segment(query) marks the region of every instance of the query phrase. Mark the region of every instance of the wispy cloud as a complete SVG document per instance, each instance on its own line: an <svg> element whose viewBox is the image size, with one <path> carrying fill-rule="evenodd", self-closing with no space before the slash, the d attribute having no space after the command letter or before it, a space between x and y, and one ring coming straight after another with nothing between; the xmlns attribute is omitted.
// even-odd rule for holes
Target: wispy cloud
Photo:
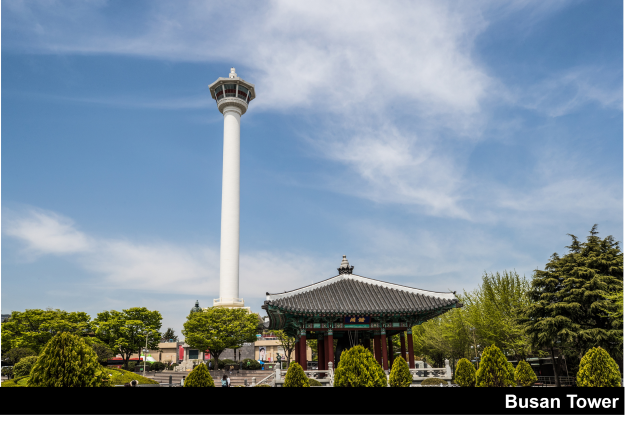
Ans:
<svg viewBox="0 0 630 423"><path fill-rule="evenodd" d="M102 277L112 289L142 290L148 292L177 292L181 294L193 294L218 298L219 256L217 247L202 245L179 245L162 241L136 242L125 239L111 239L88 235L78 229L76 223L69 218L47 210L30 209L20 213L10 210L5 213L3 225L4 235L19 240L24 247L23 253L34 259L46 255L64 256L90 272ZM261 298L265 295L264 290L277 291L292 289L297 285L311 283L303 275L315 276L321 273L316 259L284 251L248 251L241 253L241 296Z"/></svg>

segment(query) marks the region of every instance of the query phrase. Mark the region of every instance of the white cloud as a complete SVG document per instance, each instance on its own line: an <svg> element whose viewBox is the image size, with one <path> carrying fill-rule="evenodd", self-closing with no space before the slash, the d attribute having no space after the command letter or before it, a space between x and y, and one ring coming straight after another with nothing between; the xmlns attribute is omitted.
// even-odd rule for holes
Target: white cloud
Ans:
<svg viewBox="0 0 630 423"><path fill-rule="evenodd" d="M94 250L94 241L74 227L74 221L52 212L32 209L19 219L5 221L3 225L3 232L7 235L19 239L25 243L27 253L32 254L54 254L59 255L77 253L84 253Z"/></svg>

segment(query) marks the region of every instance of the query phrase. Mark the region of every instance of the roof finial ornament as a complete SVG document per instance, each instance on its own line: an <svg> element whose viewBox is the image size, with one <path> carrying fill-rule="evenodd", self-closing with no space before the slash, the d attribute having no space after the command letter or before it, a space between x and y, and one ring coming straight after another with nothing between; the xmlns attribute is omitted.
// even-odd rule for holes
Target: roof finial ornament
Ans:
<svg viewBox="0 0 630 423"><path fill-rule="evenodd" d="M348 261L345 255L343 255L342 261L340 266L341 267L337 269L340 275L343 274L352 274L354 266L350 266Z"/></svg>
<svg viewBox="0 0 630 423"><path fill-rule="evenodd" d="M229 78L237 78L237 75L234 67L232 67L229 75Z"/></svg>

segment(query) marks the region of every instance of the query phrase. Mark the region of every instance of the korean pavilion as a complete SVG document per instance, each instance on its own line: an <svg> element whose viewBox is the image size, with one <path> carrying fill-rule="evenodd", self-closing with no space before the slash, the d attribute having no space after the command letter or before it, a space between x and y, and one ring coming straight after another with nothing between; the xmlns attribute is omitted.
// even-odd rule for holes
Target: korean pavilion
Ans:
<svg viewBox="0 0 630 423"><path fill-rule="evenodd" d="M306 339L317 339L318 369L327 369L330 361L336 366L343 350L359 345L369 348L372 341L375 358L385 370L389 370L389 363L393 362L393 336L400 336L401 354L411 368L415 368L412 332L412 327L444 313L450 309L463 306L458 301L454 292L434 292L377 280L353 274L354 266L350 266L344 255L342 262L335 277L284 293L268 294L262 307L269 315L269 330L284 330L288 335L296 337L296 361L306 370ZM337 349L333 352L333 339L337 339Z"/></svg>

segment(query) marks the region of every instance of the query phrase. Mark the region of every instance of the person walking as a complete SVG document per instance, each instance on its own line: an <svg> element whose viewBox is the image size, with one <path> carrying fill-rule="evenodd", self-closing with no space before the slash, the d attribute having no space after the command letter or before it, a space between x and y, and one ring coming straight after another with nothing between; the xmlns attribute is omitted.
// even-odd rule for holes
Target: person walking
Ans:
<svg viewBox="0 0 630 423"><path fill-rule="evenodd" d="M180 382L180 386L183 387L185 383L185 376L182 376L182 378Z"/></svg>
<svg viewBox="0 0 630 423"><path fill-rule="evenodd" d="M231 381L229 375L227 377L227 381L228 387L231 387Z"/></svg>
<svg viewBox="0 0 630 423"><path fill-rule="evenodd" d="M229 384L227 375L224 374L222 378L221 385L223 387L229 387Z"/></svg>

